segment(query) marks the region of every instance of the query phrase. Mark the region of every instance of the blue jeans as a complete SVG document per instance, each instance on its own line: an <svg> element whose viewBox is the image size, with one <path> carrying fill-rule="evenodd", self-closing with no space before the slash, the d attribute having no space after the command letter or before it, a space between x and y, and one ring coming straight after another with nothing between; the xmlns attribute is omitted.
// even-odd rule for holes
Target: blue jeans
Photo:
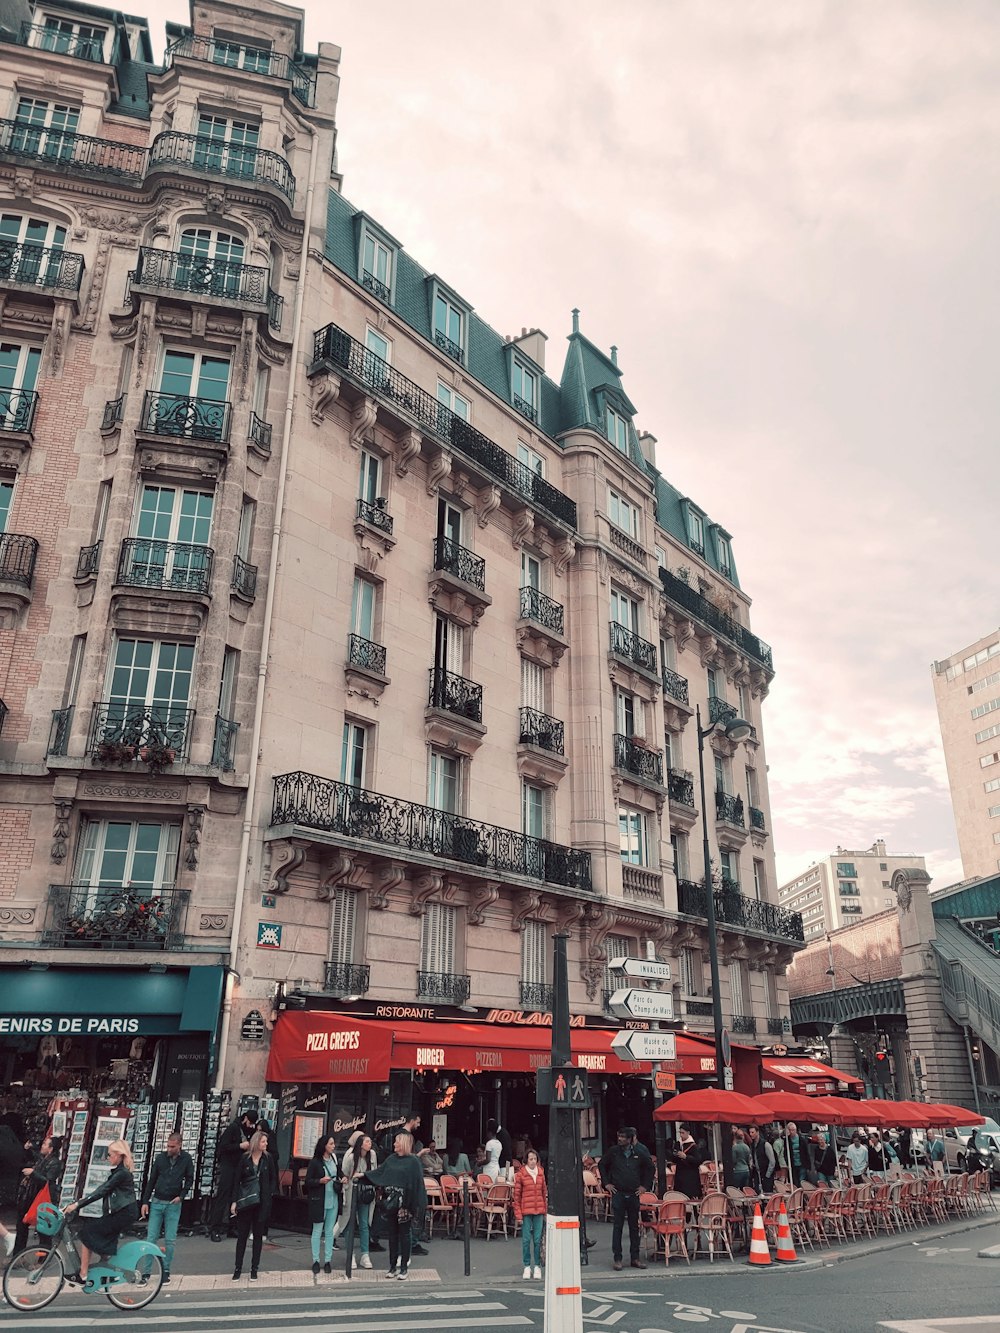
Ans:
<svg viewBox="0 0 1000 1333"><path fill-rule="evenodd" d="M167 1273L172 1272L175 1246L182 1205L153 1197L149 1202L149 1212L147 1238L150 1243L157 1243L162 1233L165 1243L165 1259L164 1268Z"/></svg>
<svg viewBox="0 0 1000 1333"><path fill-rule="evenodd" d="M356 1231L358 1239L360 1254L368 1254L370 1242L370 1205L364 1204L359 1206L356 1212Z"/></svg>
<svg viewBox="0 0 1000 1333"><path fill-rule="evenodd" d="M525 1214L522 1219L522 1261L525 1268L532 1266L541 1267L541 1247L545 1214L529 1215ZM534 1259L532 1259L532 1245L534 1249Z"/></svg>
<svg viewBox="0 0 1000 1333"><path fill-rule="evenodd" d="M338 1214L338 1205L336 1198L333 1206L324 1210L324 1220L312 1223L311 1243L313 1263L320 1263L320 1245L321 1237L325 1235L325 1249L324 1262L329 1264L332 1259L334 1240L334 1229Z"/></svg>

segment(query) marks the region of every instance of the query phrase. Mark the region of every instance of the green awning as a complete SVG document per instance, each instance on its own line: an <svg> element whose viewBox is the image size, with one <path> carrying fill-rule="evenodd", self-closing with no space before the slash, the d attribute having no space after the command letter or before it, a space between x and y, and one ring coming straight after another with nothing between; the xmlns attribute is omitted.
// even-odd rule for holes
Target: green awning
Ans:
<svg viewBox="0 0 1000 1333"><path fill-rule="evenodd" d="M0 1036L69 1033L85 1035L148 1035L203 1031L214 1035L219 1021L225 969L218 966L169 969L163 972L105 967L91 969L50 967L46 969L3 966L0 970Z"/></svg>

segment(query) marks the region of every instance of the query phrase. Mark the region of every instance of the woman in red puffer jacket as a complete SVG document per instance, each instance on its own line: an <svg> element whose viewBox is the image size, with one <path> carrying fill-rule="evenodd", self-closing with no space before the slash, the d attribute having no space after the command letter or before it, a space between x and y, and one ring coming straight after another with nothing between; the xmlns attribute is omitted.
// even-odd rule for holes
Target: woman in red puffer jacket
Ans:
<svg viewBox="0 0 1000 1333"><path fill-rule="evenodd" d="M513 1202L515 1219L522 1229L522 1259L524 1266L523 1279L541 1279L541 1249L544 1221L547 1210L547 1189L545 1177L537 1152L528 1150L524 1164L517 1173L514 1181ZM532 1262L532 1248L534 1248L534 1266Z"/></svg>

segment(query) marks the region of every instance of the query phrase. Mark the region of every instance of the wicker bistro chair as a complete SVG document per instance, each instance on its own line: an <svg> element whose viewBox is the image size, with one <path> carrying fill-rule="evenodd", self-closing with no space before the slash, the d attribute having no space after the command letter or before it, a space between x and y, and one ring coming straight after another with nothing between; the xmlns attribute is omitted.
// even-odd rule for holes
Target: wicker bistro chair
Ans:
<svg viewBox="0 0 1000 1333"><path fill-rule="evenodd" d="M476 1234L480 1234L485 1223L487 1240L492 1239L494 1230L502 1228L504 1239L508 1239L508 1207L512 1193L506 1185L491 1184L489 1190L484 1192L484 1196L476 1208Z"/></svg>
<svg viewBox="0 0 1000 1333"><path fill-rule="evenodd" d="M674 1198L659 1203L656 1218L648 1227L647 1234L654 1236L654 1254L659 1252L659 1246L662 1240L662 1251L666 1267L669 1263L671 1243L676 1242L677 1249L689 1265L691 1261L686 1242L687 1220L687 1204L683 1198Z"/></svg>
<svg viewBox="0 0 1000 1333"><path fill-rule="evenodd" d="M892 1196L894 1185L890 1181L873 1187L868 1202L867 1211L870 1222L876 1233L881 1229L888 1234L895 1234L896 1228Z"/></svg>
<svg viewBox="0 0 1000 1333"><path fill-rule="evenodd" d="M453 1229L455 1210L453 1203L448 1200L442 1185L437 1179L425 1177L424 1184L427 1197L426 1222L428 1238L433 1239L435 1220L440 1219L445 1227L446 1234L450 1234Z"/></svg>
<svg viewBox="0 0 1000 1333"><path fill-rule="evenodd" d="M660 1201L656 1194L651 1191L642 1190L639 1195L639 1217L640 1237L645 1236L647 1241L647 1255L649 1248L649 1238L653 1225L657 1221Z"/></svg>
<svg viewBox="0 0 1000 1333"><path fill-rule="evenodd" d="M583 1174L585 1208L589 1210L595 1220L609 1220L611 1208L611 1197L608 1191L601 1182L596 1171L584 1169Z"/></svg>
<svg viewBox="0 0 1000 1333"><path fill-rule="evenodd" d="M808 1245L812 1250L813 1244L804 1221L804 1215L806 1195L802 1187L794 1188L786 1201L786 1214L793 1240Z"/></svg>
<svg viewBox="0 0 1000 1333"><path fill-rule="evenodd" d="M764 1225L771 1245L775 1243L780 1217L780 1209L784 1202L787 1211L787 1195L776 1193L768 1197L765 1203L762 1215Z"/></svg>
<svg viewBox="0 0 1000 1333"><path fill-rule="evenodd" d="M805 1198L801 1214L802 1238L812 1249L814 1240L827 1245L831 1243L826 1233L825 1224L825 1208L827 1204L829 1192L826 1187L818 1186Z"/></svg>
<svg viewBox="0 0 1000 1333"><path fill-rule="evenodd" d="M975 1196L980 1207L984 1212L988 1207L996 1211L997 1205L992 1192L991 1171L987 1167L976 1174Z"/></svg>
<svg viewBox="0 0 1000 1333"><path fill-rule="evenodd" d="M831 1187L821 1205L821 1217L824 1233L828 1236L831 1231L838 1242L844 1242L848 1239L843 1207L846 1190L841 1187Z"/></svg>
<svg viewBox="0 0 1000 1333"><path fill-rule="evenodd" d="M703 1236L707 1240L710 1262L714 1262L716 1238L720 1239L731 1261L733 1256L730 1232L729 1200L724 1193L710 1192L701 1199L697 1214L692 1227L696 1236L696 1254L700 1253Z"/></svg>

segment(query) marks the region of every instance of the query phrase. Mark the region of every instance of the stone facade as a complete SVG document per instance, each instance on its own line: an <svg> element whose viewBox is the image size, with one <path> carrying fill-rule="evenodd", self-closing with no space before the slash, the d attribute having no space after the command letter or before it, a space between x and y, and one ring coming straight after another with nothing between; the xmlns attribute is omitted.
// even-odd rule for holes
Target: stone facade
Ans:
<svg viewBox="0 0 1000 1333"><path fill-rule="evenodd" d="M924 857L912 854L887 853L885 841L878 840L870 848L857 850L838 847L836 851L779 887L779 902L802 914L806 942L813 941L827 933L880 913L896 904L891 889L891 878L897 869L925 869Z"/></svg>

